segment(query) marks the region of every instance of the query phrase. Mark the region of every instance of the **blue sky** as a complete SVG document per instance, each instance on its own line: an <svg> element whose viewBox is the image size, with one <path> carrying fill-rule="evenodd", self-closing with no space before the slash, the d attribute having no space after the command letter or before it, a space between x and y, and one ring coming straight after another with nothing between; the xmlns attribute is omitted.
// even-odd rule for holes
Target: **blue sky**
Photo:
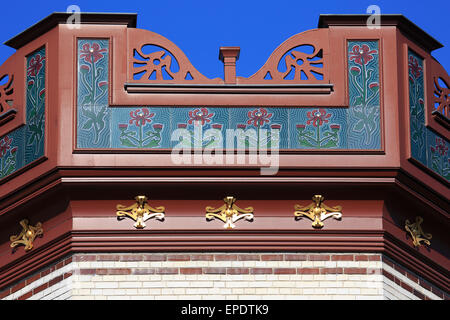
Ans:
<svg viewBox="0 0 450 320"><path fill-rule="evenodd" d="M450 4L449 0L419 1L377 1L373 0L347 1L300 1L278 0L274 1L216 0L174 0L170 1L134 0L115 1L111 0L29 1L10 1L2 7L0 15L1 43L16 35L53 12L65 12L69 5L78 5L83 12L123 12L138 13L138 28L148 29L166 37L182 49L195 67L208 78L223 77L223 65L218 59L219 46L241 46L240 58L237 64L237 75L247 77L256 72L265 62L275 48L292 35L310 29L316 28L320 14L364 14L369 5L379 5L382 14L403 14L445 46L433 52L433 56L450 72L450 33L448 29L448 15ZM1 44L0 48L0 63L4 62L15 50Z"/></svg>

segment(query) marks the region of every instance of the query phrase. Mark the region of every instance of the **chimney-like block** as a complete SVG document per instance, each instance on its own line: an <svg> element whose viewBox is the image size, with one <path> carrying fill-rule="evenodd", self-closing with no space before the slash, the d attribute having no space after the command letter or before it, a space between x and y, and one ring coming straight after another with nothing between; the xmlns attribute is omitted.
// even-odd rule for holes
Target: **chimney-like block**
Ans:
<svg viewBox="0 0 450 320"><path fill-rule="evenodd" d="M239 59L240 47L220 47L219 52L219 58L224 64L224 80L225 84L236 84L236 61Z"/></svg>

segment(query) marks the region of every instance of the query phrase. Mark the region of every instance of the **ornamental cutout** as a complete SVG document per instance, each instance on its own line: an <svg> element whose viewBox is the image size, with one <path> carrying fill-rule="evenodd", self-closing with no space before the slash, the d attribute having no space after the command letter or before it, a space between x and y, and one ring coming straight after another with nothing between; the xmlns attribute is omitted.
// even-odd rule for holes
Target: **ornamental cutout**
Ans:
<svg viewBox="0 0 450 320"><path fill-rule="evenodd" d="M277 70L268 71L271 80L279 78L285 80L323 80L323 49L319 49L312 45L301 45L294 48L285 53L279 62ZM312 53L308 53L307 51L312 51ZM312 50L308 50L308 48L312 48ZM284 69L286 71L280 71Z"/></svg>
<svg viewBox="0 0 450 320"><path fill-rule="evenodd" d="M178 63L171 53L159 46L153 46L157 51L147 54L143 54L143 49L149 45L144 45L139 49L134 49L134 54L133 67L134 65L133 76L134 80L155 80L159 81L164 80L170 80L174 79L179 80L179 78L186 79L187 73L183 78L181 73L177 72L179 71Z"/></svg>
<svg viewBox="0 0 450 320"><path fill-rule="evenodd" d="M16 113L16 110L12 108L13 106L13 100L12 98L14 91L13 81L14 77L13 75L5 74L0 79L0 81L5 81L5 83L0 86L0 125L12 119L14 114Z"/></svg>
<svg viewBox="0 0 450 320"><path fill-rule="evenodd" d="M434 115L438 115L443 121L446 126L449 127L450 121L450 89L447 83L440 77L434 77L434 98L435 110L431 113ZM439 85L441 81L442 85Z"/></svg>
<svg viewBox="0 0 450 320"><path fill-rule="evenodd" d="M270 56L265 64L254 74L248 78L238 77L239 83L246 84L252 84L259 83L263 84L276 83L303 84L324 84L329 83L329 80L327 55L329 50L328 32L322 29L317 29L300 33L289 38L276 48Z"/></svg>
<svg viewBox="0 0 450 320"><path fill-rule="evenodd" d="M128 74L127 81L134 84L139 83L145 83L149 84L156 83L183 83L187 84L194 83L219 83L221 79L210 79L201 74L189 61L185 54L173 43L165 37L151 31L134 28L128 30L128 38L127 45L128 55Z"/></svg>

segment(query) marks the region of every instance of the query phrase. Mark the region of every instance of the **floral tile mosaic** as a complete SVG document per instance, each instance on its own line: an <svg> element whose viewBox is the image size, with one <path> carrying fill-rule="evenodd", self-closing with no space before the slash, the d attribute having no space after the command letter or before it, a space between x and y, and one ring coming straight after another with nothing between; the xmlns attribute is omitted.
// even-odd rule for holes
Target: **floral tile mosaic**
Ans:
<svg viewBox="0 0 450 320"><path fill-rule="evenodd" d="M78 39L78 86L77 101L78 105L77 120L77 145L81 148L111 148L110 130L110 121L111 111L108 105L108 58L109 44L108 40L104 40Z"/></svg>
<svg viewBox="0 0 450 320"><path fill-rule="evenodd" d="M380 134L380 104L379 59L379 54L378 41L348 41L348 63L349 99L349 106L347 118L347 125L348 149L380 149L381 145Z"/></svg>
<svg viewBox="0 0 450 320"><path fill-rule="evenodd" d="M426 165L427 161L426 156L426 137L425 118L424 95L423 60L410 51L408 59L409 59L409 95L410 117L411 147L411 156L415 159Z"/></svg>
<svg viewBox="0 0 450 320"><path fill-rule="evenodd" d="M5 177L24 166L25 156L25 139L24 141L25 133L25 127L22 127L1 138L0 141L0 178Z"/></svg>
<svg viewBox="0 0 450 320"><path fill-rule="evenodd" d="M126 107L114 109L112 113L111 122L111 148L170 148L170 136L167 134L170 129L170 116L168 108L152 108L148 107L136 108L130 108Z"/></svg>
<svg viewBox="0 0 450 320"><path fill-rule="evenodd" d="M346 134L347 122L347 110L342 108L298 108L289 110L289 116L290 120L289 127L291 139L290 144L292 149L347 149L347 138Z"/></svg>
<svg viewBox="0 0 450 320"><path fill-rule="evenodd" d="M225 129L229 127L229 116L227 108L210 108L200 107L198 108L170 108L171 124L171 133L177 132L183 137L182 141L174 135L171 142L171 146L174 147L181 144L182 147L199 148L212 148L221 149L225 144Z"/></svg>
<svg viewBox="0 0 450 320"><path fill-rule="evenodd" d="M274 148L295 150L346 149L377 150L381 148L380 134L379 63L378 41L352 41L348 43L349 57L350 108L270 108L256 106L247 108L193 107L167 107L147 106L125 107L109 107L107 103L109 44L107 40L95 39L78 39L78 86L77 147L91 149L120 148L137 149L169 149L181 145L185 147L219 148L228 146L232 141L234 148ZM234 129L231 137L227 145L227 129Z"/></svg>
<svg viewBox="0 0 450 320"><path fill-rule="evenodd" d="M418 161L448 181L450 178L450 168L448 148L449 148L449 141L429 129L425 125L424 85L423 59L412 51L408 51L408 68L409 90L410 126L411 157Z"/></svg>
<svg viewBox="0 0 450 320"><path fill-rule="evenodd" d="M448 181L450 178L450 159L448 154L450 143L446 140L433 132L427 129L427 166L432 170L443 177Z"/></svg>
<svg viewBox="0 0 450 320"><path fill-rule="evenodd" d="M191 146L213 147L226 146L226 129L236 130L235 138L243 143L244 147L257 146L276 147L280 149L303 150L332 149L377 150L381 149L380 119L379 41L348 41L349 108L266 108L257 106L248 108L186 107L158 107L154 106L120 107L111 108L108 104L108 71L109 41L102 39L78 39L77 148L100 149L171 149L180 142L180 138L173 137L173 132L181 128L191 139L184 141ZM45 72L46 56L44 47L27 56L26 75L26 102L27 124L0 138L0 179L44 156L45 124ZM423 59L410 50L408 57L410 121L412 157L443 177L449 179L448 141L425 127ZM268 131L266 136L248 134L252 129L257 132ZM194 132L201 127L202 137L196 136Z"/></svg>
<svg viewBox="0 0 450 320"><path fill-rule="evenodd" d="M288 114L289 110L286 108L272 108L255 107L251 108L233 108L229 109L230 119L229 128L242 130L244 134L249 130L245 142L245 147L247 150L250 146L256 148L269 148L288 149L289 147L289 137L287 128L283 128L288 124ZM277 135L275 130L280 130Z"/></svg>
<svg viewBox="0 0 450 320"><path fill-rule="evenodd" d="M45 141L45 79L46 61L45 46L27 56L26 73L26 125L15 130L0 138L0 179L5 177L34 161L40 158L44 155Z"/></svg>

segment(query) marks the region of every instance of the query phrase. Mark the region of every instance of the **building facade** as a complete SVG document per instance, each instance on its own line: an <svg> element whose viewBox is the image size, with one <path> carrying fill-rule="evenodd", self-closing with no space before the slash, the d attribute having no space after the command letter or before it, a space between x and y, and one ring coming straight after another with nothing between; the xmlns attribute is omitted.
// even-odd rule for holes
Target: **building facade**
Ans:
<svg viewBox="0 0 450 320"><path fill-rule="evenodd" d="M449 92L450 77L430 53L443 46L402 15L382 15L380 28L367 28L367 15L321 15L317 28L294 35L278 46L258 72L247 78L236 76L240 47L220 47L219 60L224 64L224 78L209 79L199 72L175 43L153 32L136 28L137 14L81 14L81 25L69 24L70 14L54 13L5 43L17 51L0 68L0 299L55 299L394 299L449 300Z"/></svg>

